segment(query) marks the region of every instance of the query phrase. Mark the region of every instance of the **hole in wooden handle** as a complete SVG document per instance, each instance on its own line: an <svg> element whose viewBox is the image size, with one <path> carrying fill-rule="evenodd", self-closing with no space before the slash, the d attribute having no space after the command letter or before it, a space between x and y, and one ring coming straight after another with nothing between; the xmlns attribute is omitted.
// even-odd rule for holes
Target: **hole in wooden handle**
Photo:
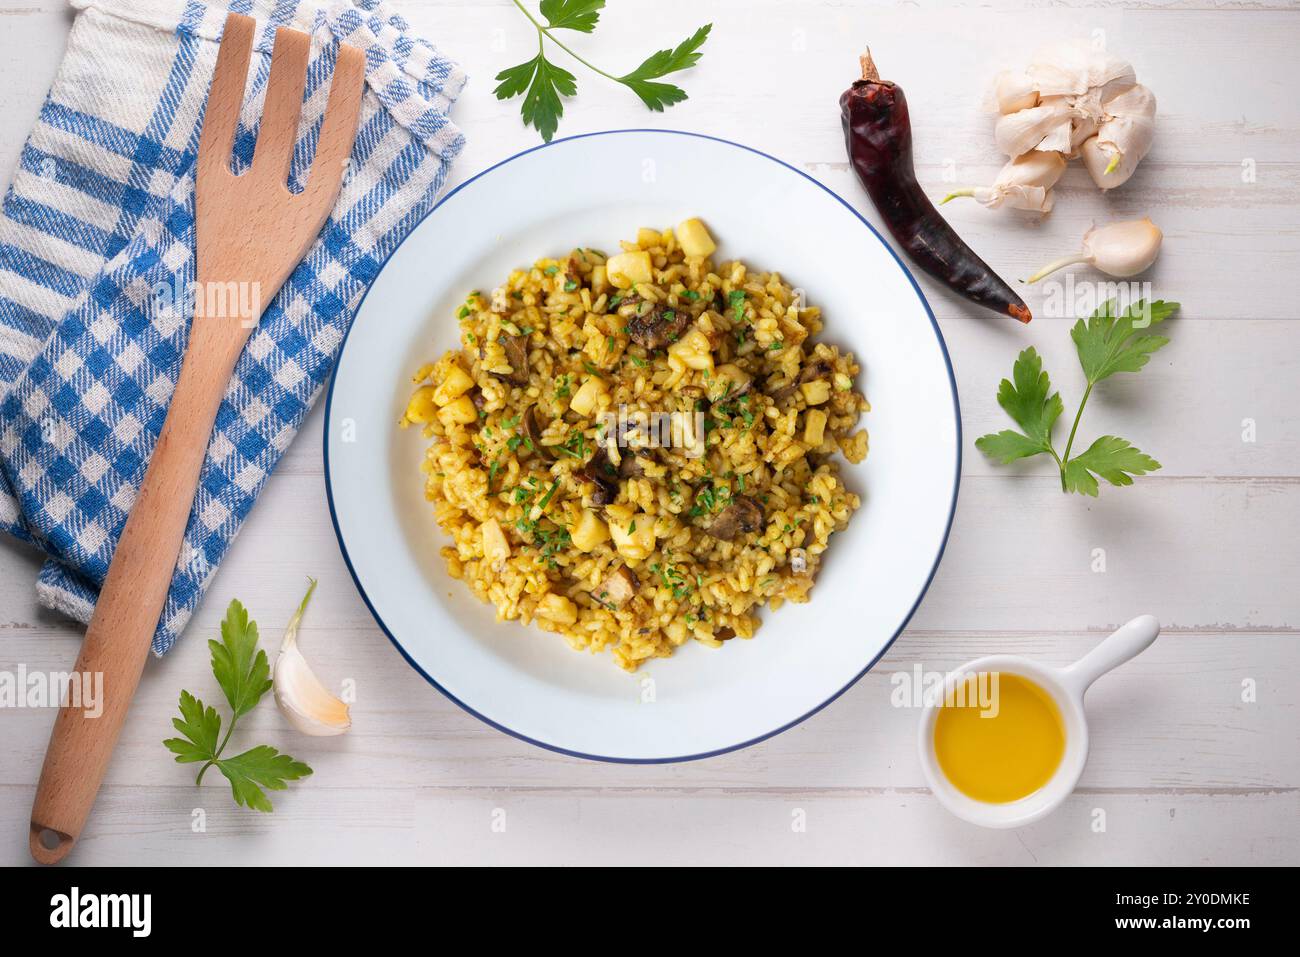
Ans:
<svg viewBox="0 0 1300 957"><path fill-rule="evenodd" d="M63 860L73 847L76 838L63 832L42 826L33 821L30 827L29 847L34 861L43 864L56 864Z"/></svg>

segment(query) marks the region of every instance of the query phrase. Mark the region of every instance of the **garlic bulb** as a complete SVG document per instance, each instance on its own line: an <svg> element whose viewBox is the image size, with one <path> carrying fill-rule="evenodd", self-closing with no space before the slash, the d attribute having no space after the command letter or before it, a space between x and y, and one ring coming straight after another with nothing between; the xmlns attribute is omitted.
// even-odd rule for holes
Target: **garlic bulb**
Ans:
<svg viewBox="0 0 1300 957"><path fill-rule="evenodd" d="M1113 223L1102 227L1093 227L1085 234L1081 251L1077 254L1054 261L1030 277L1026 282L1034 283L1060 268L1077 263L1088 263L1106 274L1120 278L1127 278L1143 272L1153 264L1161 248L1163 234L1148 217L1140 220Z"/></svg>
<svg viewBox="0 0 1300 957"><path fill-rule="evenodd" d="M1046 213L1050 211L1054 200L1052 188L1062 174L1067 164L1061 152L1032 150L1011 160L1004 166L992 186L961 189L950 193L941 201L941 205L956 197L972 197L987 208L997 208L1004 203L1012 208Z"/></svg>
<svg viewBox="0 0 1300 957"><path fill-rule="evenodd" d="M1055 43L1040 49L1023 73L1002 73L995 79L994 92L1000 115L994 133L999 149L1013 159L1031 150L1060 152L1071 158L1082 155L1095 183L1105 190L1125 183L1150 148L1154 130L1156 100L1149 90L1139 84L1131 64L1080 39Z"/></svg>
<svg viewBox="0 0 1300 957"><path fill-rule="evenodd" d="M273 678L275 699L281 711L293 726L302 733L313 736L340 735L351 727L349 706L326 689L311 669L298 646L297 631L308 603L316 586L315 579L309 579L310 585L299 607L288 624L274 670Z"/></svg>

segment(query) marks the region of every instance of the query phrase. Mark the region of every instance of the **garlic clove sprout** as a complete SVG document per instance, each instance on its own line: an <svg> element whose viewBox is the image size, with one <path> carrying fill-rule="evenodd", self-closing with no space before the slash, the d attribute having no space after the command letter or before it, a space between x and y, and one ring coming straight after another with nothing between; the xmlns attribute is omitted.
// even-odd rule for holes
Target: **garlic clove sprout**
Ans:
<svg viewBox="0 0 1300 957"><path fill-rule="evenodd" d="M950 193L941 201L941 205L956 197L972 197L987 208L997 208L1005 203L1011 208L1045 213L1050 211L1054 199L1051 190L1064 171L1067 162L1060 152L1032 150L1011 160L1002 168L992 186L962 189Z"/></svg>
<svg viewBox="0 0 1300 957"><path fill-rule="evenodd" d="M1106 116L1098 128L1097 134L1083 142L1080 151L1084 163L1097 186L1105 190L1121 185L1129 179L1152 145L1156 110L1156 98L1145 86L1137 85L1106 103L1104 108Z"/></svg>
<svg viewBox="0 0 1300 957"><path fill-rule="evenodd" d="M1107 274L1119 278L1128 278L1143 272L1153 264L1159 253L1163 238L1161 230L1148 218L1140 220L1119 222L1100 227L1094 226L1085 234L1081 251L1077 254L1054 261L1030 277L1026 282L1035 283L1056 270L1072 264L1087 263Z"/></svg>
<svg viewBox="0 0 1300 957"><path fill-rule="evenodd" d="M1005 115L1036 107L1039 102L1039 94L1028 74L1009 71L1004 71L995 78L993 92L998 112Z"/></svg>
<svg viewBox="0 0 1300 957"><path fill-rule="evenodd" d="M1071 115L1071 107L1064 97L1051 97L1043 100L1038 106L999 117L995 127L995 138L997 146L1005 155L1014 158L1038 147L1043 140L1055 133L1058 141L1063 128L1066 146L1068 150Z"/></svg>
<svg viewBox="0 0 1300 957"><path fill-rule="evenodd" d="M308 603L316 587L316 581L309 578L310 584L307 592L287 627L273 673L274 697L281 711L293 726L302 733L313 736L341 735L351 727L349 706L326 689L309 666L298 646L297 631Z"/></svg>

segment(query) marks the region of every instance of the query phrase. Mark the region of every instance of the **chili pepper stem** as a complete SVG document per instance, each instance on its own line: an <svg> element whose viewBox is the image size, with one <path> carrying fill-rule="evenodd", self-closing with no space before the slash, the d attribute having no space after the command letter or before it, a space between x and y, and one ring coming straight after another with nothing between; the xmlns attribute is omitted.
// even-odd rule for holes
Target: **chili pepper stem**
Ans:
<svg viewBox="0 0 1300 957"><path fill-rule="evenodd" d="M1024 281L1028 284L1033 284L1052 273L1067 266L1084 262L1091 262L1092 256L1082 253L1062 258L1052 262L1045 266L1032 276Z"/></svg>
<svg viewBox="0 0 1300 957"><path fill-rule="evenodd" d="M871 55L868 47L860 57L861 75L862 80L874 82L880 80L880 75Z"/></svg>
<svg viewBox="0 0 1300 957"><path fill-rule="evenodd" d="M973 197L975 194L975 188L965 188L948 193L940 202L939 205L945 204L954 198L965 197Z"/></svg>

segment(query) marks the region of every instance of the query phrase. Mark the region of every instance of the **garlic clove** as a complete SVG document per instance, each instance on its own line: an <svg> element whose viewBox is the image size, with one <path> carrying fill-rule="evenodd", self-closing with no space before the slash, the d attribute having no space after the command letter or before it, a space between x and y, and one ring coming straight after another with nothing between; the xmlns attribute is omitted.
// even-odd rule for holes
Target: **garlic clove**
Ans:
<svg viewBox="0 0 1300 957"><path fill-rule="evenodd" d="M1095 267L1109 275L1120 278L1127 278L1142 273L1153 264L1159 253L1163 238L1162 232L1148 217L1140 220L1118 222L1090 229L1084 238L1083 247Z"/></svg>
<svg viewBox="0 0 1300 957"><path fill-rule="evenodd" d="M1004 115L1014 113L1037 106L1039 102L1039 95L1028 74L1009 71L1004 71L995 78L993 90L998 112Z"/></svg>
<svg viewBox="0 0 1300 957"><path fill-rule="evenodd" d="M1044 137L1065 127L1067 136L1066 142L1068 147L1068 131L1072 109L1065 97L1051 97L1043 100L1038 106L999 117L995 127L995 139L998 149L1009 157L1017 157L1039 146Z"/></svg>
<svg viewBox="0 0 1300 957"><path fill-rule="evenodd" d="M1003 192L1003 200L1007 206L1014 209L1033 212L1046 213L1050 212L1054 204L1054 195L1051 189L1038 186L1030 186L1014 185L1005 188Z"/></svg>
<svg viewBox="0 0 1300 957"><path fill-rule="evenodd" d="M1150 90L1143 86L1138 85L1116 97L1105 105L1106 119L1099 126L1097 135L1085 141L1080 148L1080 153L1086 166L1096 185L1103 189L1111 189L1123 184L1130 178L1141 160L1147 155L1153 142L1156 101Z"/></svg>
<svg viewBox="0 0 1300 957"><path fill-rule="evenodd" d="M954 191L942 200L940 205L960 196L972 197L987 208L997 208L1005 203L1011 208L1044 213L1050 211L1053 203L1051 188L1058 181L1066 166L1066 161L1060 152L1032 150L1006 163L991 187L980 187Z"/></svg>
<svg viewBox="0 0 1300 957"><path fill-rule="evenodd" d="M310 584L307 592L287 627L273 673L274 696L280 710L294 727L302 733L313 736L329 736L342 734L351 727L349 706L327 690L309 666L298 645L297 631L308 603L316 587L316 581L309 578Z"/></svg>
<svg viewBox="0 0 1300 957"><path fill-rule="evenodd" d="M1077 95L1087 91L1087 64L1090 52L1088 41L1079 39L1068 39L1045 44L1034 53L1025 71L1042 96Z"/></svg>
<svg viewBox="0 0 1300 957"><path fill-rule="evenodd" d="M1138 85L1135 70L1129 62L1103 52L1094 61L1092 73L1090 77L1090 87L1097 91L1099 101L1104 105L1117 96Z"/></svg>
<svg viewBox="0 0 1300 957"><path fill-rule="evenodd" d="M1025 72L1042 97L1062 95L1081 96L1092 91L1099 91L1102 103L1136 84L1135 70L1128 62L1103 50L1097 50L1089 39L1075 38L1055 42L1045 45L1036 52Z"/></svg>
<svg viewBox="0 0 1300 957"><path fill-rule="evenodd" d="M1102 117L1085 115L1077 118L1074 123L1071 135L1071 145L1067 155L1072 159L1080 155L1081 148L1084 142L1096 135L1102 121Z"/></svg>
<svg viewBox="0 0 1300 957"><path fill-rule="evenodd" d="M1060 152L1036 150L1017 158L1005 166L998 180L1010 184L1040 186L1049 188L1057 182L1066 169L1067 163L1066 159Z"/></svg>
<svg viewBox="0 0 1300 957"><path fill-rule="evenodd" d="M1072 264L1089 263L1106 274L1119 278L1128 278L1144 271L1153 264L1159 253L1163 238L1161 230L1148 218L1140 220L1119 222L1100 227L1093 226L1085 235L1081 251L1048 264L1028 279L1027 283L1035 283L1051 273Z"/></svg>
<svg viewBox="0 0 1300 957"><path fill-rule="evenodd" d="M1033 151L1046 152L1068 153L1072 150L1073 130L1073 123L1072 119L1066 119L1048 131L1035 147Z"/></svg>

